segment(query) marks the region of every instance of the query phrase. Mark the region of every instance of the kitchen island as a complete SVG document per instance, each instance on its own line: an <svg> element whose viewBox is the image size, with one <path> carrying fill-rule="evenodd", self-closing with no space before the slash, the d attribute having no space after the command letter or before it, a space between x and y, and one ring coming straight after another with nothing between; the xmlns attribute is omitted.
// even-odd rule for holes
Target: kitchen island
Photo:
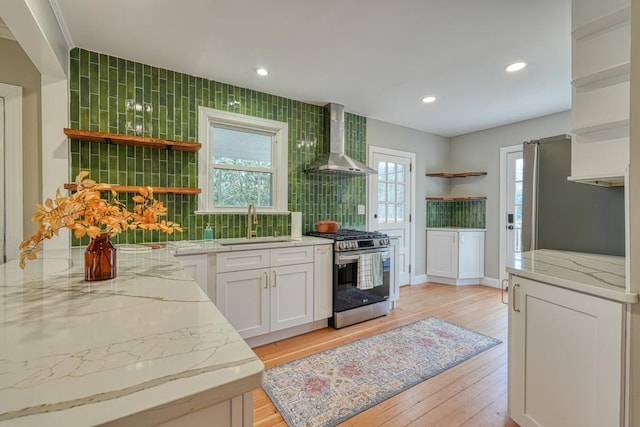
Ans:
<svg viewBox="0 0 640 427"><path fill-rule="evenodd" d="M115 279L97 282L84 282L82 249L47 251L21 271L15 260L0 267L0 425L14 426L125 425L201 425L204 420L216 420L217 425L252 425L251 391L261 386L263 364L170 252L167 248L138 252L118 251L118 275Z"/></svg>
<svg viewBox="0 0 640 427"><path fill-rule="evenodd" d="M508 392L510 417L522 426L566 425L577 426L623 426L628 415L628 393L629 369L626 359L628 341L628 315L632 304L638 303L638 294L626 290L625 257L552 250L536 250L523 253L506 268L510 274L509 293Z"/></svg>

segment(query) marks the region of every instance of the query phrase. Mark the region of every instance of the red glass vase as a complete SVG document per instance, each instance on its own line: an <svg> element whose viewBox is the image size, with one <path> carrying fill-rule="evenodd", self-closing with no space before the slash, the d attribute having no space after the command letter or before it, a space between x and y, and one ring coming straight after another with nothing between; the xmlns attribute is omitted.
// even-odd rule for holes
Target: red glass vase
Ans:
<svg viewBox="0 0 640 427"><path fill-rule="evenodd" d="M116 248L112 243L108 233L103 233L91 240L86 249L84 254L85 260L85 281L95 281L111 279L116 277Z"/></svg>

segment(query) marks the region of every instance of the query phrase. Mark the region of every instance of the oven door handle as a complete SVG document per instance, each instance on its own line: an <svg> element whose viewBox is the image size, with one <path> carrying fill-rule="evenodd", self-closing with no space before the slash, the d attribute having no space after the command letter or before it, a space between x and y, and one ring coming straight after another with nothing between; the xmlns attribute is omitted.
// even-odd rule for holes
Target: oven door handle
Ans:
<svg viewBox="0 0 640 427"><path fill-rule="evenodd" d="M356 255L338 255L337 260L338 263L342 263L344 261L358 261L360 257L360 254ZM390 255L389 251L385 250L386 251L370 251L361 253L361 254L374 253L381 253L383 259L388 258Z"/></svg>

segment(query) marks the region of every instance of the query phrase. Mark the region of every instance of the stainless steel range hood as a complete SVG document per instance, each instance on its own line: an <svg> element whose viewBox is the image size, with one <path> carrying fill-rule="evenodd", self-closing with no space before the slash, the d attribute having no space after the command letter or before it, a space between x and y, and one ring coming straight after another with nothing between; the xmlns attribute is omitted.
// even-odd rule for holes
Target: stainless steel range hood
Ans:
<svg viewBox="0 0 640 427"><path fill-rule="evenodd" d="M358 175L377 174L377 171L358 161L347 156L344 152L345 139L344 130L344 106L333 103L325 105L325 135L329 135L330 143L330 151L319 156L305 171L309 173L333 173L353 175Z"/></svg>

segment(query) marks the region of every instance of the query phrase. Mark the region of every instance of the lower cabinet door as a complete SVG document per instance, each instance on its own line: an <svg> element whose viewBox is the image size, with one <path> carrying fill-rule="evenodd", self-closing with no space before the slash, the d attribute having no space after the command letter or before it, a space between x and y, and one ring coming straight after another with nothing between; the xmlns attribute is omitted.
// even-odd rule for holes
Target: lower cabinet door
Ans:
<svg viewBox="0 0 640 427"><path fill-rule="evenodd" d="M308 323L313 321L314 263L272 267L270 282L270 330L274 331Z"/></svg>
<svg viewBox="0 0 640 427"><path fill-rule="evenodd" d="M184 269L196 282L203 291L208 295L208 254L198 254L194 255L179 256L175 258L180 262Z"/></svg>
<svg viewBox="0 0 640 427"><path fill-rule="evenodd" d="M459 231L458 252L458 278L465 279L476 278L480 278L484 277L484 232L474 231Z"/></svg>
<svg viewBox="0 0 640 427"><path fill-rule="evenodd" d="M623 304L519 277L512 275L509 290L509 327L508 394L510 417L522 427L547 426L613 427L622 425L623 393Z"/></svg>
<svg viewBox="0 0 640 427"><path fill-rule="evenodd" d="M269 281L270 269L256 269L254 270L238 271L226 273L220 273L216 275L216 306L243 338L258 336L269 332L269 292Z"/></svg>
<svg viewBox="0 0 640 427"><path fill-rule="evenodd" d="M456 278L458 271L458 246L457 237L458 233L454 231L447 231L427 230L427 275L451 278Z"/></svg>

